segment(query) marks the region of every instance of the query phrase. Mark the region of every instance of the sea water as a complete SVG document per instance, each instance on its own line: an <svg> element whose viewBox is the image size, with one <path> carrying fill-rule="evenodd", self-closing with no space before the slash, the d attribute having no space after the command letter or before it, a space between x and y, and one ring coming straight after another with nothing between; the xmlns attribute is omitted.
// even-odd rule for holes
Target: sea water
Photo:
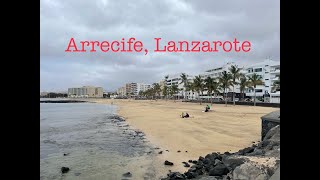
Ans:
<svg viewBox="0 0 320 180"><path fill-rule="evenodd" d="M156 179L156 169L153 164L153 149L145 138L138 135L123 122L117 121L116 111L117 107L113 105L107 105L91 103L40 103L40 179L94 179L98 180L119 179ZM61 172L61 167L69 167L70 171L63 174ZM132 176L127 178L122 175L127 172L131 172Z"/></svg>

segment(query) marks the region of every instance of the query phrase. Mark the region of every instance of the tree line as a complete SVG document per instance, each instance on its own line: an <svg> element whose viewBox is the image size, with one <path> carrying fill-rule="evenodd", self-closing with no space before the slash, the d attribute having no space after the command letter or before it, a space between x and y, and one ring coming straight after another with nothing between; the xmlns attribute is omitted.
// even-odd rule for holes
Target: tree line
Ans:
<svg viewBox="0 0 320 180"><path fill-rule="evenodd" d="M183 88L179 89L177 84L172 84L171 86L167 86L166 83L169 77L167 74L164 78L165 82L163 87L160 86L159 83L154 83L152 88L145 91L144 92L140 91L138 96L143 96L149 98L155 99L161 97L161 92L166 99L171 98L175 99L175 95L181 90L183 92L184 100L187 97L185 92L198 92L198 98L202 104L201 94L202 96L204 91L207 91L207 95L209 95L212 103L213 97L215 97L222 92L224 99L227 106L227 91L232 89L232 95L233 105L235 105L235 95L234 91L236 85L239 85L240 91L243 99L245 94L244 92L246 88L251 88L254 92L254 107L256 104L256 87L259 85L264 85L264 83L261 76L255 73L251 75L245 75L241 73L241 69L236 65L232 65L229 69L229 72L223 71L219 77L215 78L209 77L203 78L199 75L194 77L193 81L189 81L186 74L182 73L180 76L181 80L180 84L183 84ZM280 74L277 81L272 84L272 90L280 90Z"/></svg>

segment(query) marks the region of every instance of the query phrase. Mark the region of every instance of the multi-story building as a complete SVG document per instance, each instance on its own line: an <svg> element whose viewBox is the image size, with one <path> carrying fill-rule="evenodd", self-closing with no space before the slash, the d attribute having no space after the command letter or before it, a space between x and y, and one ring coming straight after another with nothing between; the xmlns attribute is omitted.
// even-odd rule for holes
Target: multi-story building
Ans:
<svg viewBox="0 0 320 180"><path fill-rule="evenodd" d="M85 86L78 88L68 88L68 97L82 97L95 98L99 98L103 97L103 88L101 87Z"/></svg>
<svg viewBox="0 0 320 180"><path fill-rule="evenodd" d="M118 88L117 92L118 96L123 97L127 95L126 90L127 89L125 85L124 87L122 87Z"/></svg>
<svg viewBox="0 0 320 180"><path fill-rule="evenodd" d="M262 77L262 81L264 82L264 85L258 85L255 89L257 99L258 98L266 97L270 97L270 102L280 102L280 91L278 90L272 91L274 82L277 81L280 74L280 61L274 61L267 59L267 60L247 66L246 65L245 72L246 76L250 76L255 73L256 74ZM254 90L251 88L247 88L245 92L246 96L253 97L254 95Z"/></svg>
<svg viewBox="0 0 320 180"><path fill-rule="evenodd" d="M200 75L203 79L207 79L205 78L210 77L214 79L218 80L218 79L222 74L225 70L228 74L230 71L231 66L236 66L241 69L241 73L244 73L243 68L238 66L233 62L229 62L225 64L219 67L218 67L208 70L201 74ZM239 85L235 85L233 89L233 87L230 87L230 89L226 89L226 94L229 99L232 98L232 93L234 88L235 96L235 98L239 98L240 96L240 89ZM207 91L204 91L202 96L200 97L203 98L209 98L212 96L208 95ZM196 94L195 92L196 96L198 96L197 92ZM218 96L221 97L223 96Z"/></svg>
<svg viewBox="0 0 320 180"><path fill-rule="evenodd" d="M174 96L181 97L185 97L190 96L190 94L186 92L185 87L184 89L184 84L182 82L181 74L183 73L178 73L180 74L176 74L168 75L168 78L166 82L165 82L167 86L167 87L171 87L173 85L177 85L179 90L178 91ZM187 80L191 82L193 80L193 76L185 74L187 75Z"/></svg>
<svg viewBox="0 0 320 180"><path fill-rule="evenodd" d="M137 84L136 88L134 92L134 95L139 95L140 90L142 92L148 91L147 90L152 88L152 85L151 84L139 83L135 83Z"/></svg>
<svg viewBox="0 0 320 180"><path fill-rule="evenodd" d="M143 92L153 87L152 86L151 84L139 83L127 83L124 87L118 88L117 93L120 96L135 96L139 95L140 90L141 91Z"/></svg>

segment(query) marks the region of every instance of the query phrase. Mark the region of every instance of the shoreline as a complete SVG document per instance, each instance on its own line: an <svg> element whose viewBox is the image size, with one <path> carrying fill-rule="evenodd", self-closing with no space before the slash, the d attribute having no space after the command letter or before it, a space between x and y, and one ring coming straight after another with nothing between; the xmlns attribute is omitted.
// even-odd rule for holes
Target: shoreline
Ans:
<svg viewBox="0 0 320 180"><path fill-rule="evenodd" d="M162 154L156 155L156 163L158 167L163 167L161 171L166 174L169 170L183 172L188 170L182 162L187 162L192 159L198 159L199 156L213 152L236 152L240 149L251 146L253 142L258 143L260 139L261 123L260 117L279 108L263 107L256 107L236 106L228 105L228 107L218 104L213 104L213 108L214 112L205 113L201 112L203 108L206 104L199 105L194 103L178 102L160 100L154 101L122 99L92 99L93 102L104 104L112 104L118 106L117 114L125 119L128 125L145 133L147 139L154 145L160 148L158 152L162 151ZM182 111L190 113L191 118L183 119L179 117ZM164 166L165 159L174 163L174 166Z"/></svg>

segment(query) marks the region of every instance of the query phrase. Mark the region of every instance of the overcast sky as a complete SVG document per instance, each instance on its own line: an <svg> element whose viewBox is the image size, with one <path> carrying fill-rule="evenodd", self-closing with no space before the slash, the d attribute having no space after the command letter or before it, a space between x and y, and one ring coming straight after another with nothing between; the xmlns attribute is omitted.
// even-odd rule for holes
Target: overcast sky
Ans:
<svg viewBox="0 0 320 180"><path fill-rule="evenodd" d="M67 91L67 88L88 85L103 87L107 91L113 91L128 82L141 82L150 83L157 82L168 74L184 72L188 74L196 75L206 70L232 61L242 65L260 62L269 57L274 60L280 61L280 0L261 1L253 0L199 0L195 1L179 0L125 0L40 0L40 11L40 91ZM154 37L161 37L164 43L171 40L185 40L189 41L196 40L221 41L237 39L240 41L249 40L252 47L250 53L156 53L152 52L155 46ZM144 46L150 51L146 56L142 53L66 53L65 51L72 36L76 41L87 40L110 41L133 37L143 42Z"/></svg>

